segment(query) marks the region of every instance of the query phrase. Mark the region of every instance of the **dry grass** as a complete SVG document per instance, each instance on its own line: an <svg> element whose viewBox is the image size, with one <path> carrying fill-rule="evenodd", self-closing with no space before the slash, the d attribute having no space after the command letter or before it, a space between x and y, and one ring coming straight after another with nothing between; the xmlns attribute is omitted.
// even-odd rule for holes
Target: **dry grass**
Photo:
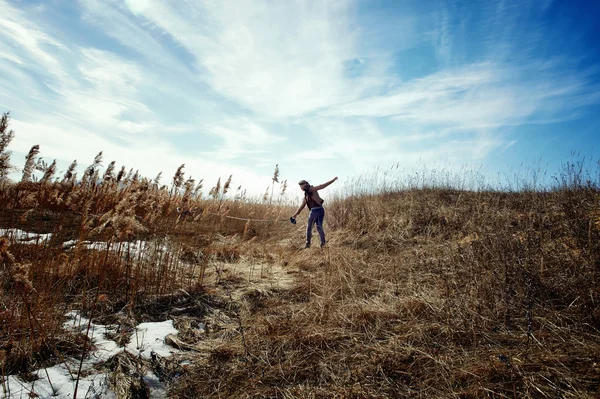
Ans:
<svg viewBox="0 0 600 399"><path fill-rule="evenodd" d="M71 170L64 178L53 179L48 165L40 182L30 175L21 183L0 182L0 227L52 234L52 239L23 241L15 237L0 238L0 368L3 375L19 373L25 377L33 369L84 355L90 341L62 329L66 312L75 309L101 323L119 325L116 340L125 344L137 322L172 319L180 332L168 342L183 351L176 362L158 358L147 362L124 353L104 364L112 389L124 398L148 394L139 373L150 368L167 383L173 398L594 398L600 388L600 179L587 176L575 163L567 165L550 189L467 190L479 178L473 176L468 184L455 183L450 175L439 172L429 180L421 175L409 184L360 178L327 206L328 248L299 251L304 227L281 223L249 222L242 219L285 220L294 210L268 199L249 201L240 194L225 196L232 179L214 186L208 199L197 196L202 184L183 176L183 166L177 171L169 188L124 169L116 175L111 163L100 179L101 153L78 181ZM267 191L274 193L279 169Z"/></svg>
<svg viewBox="0 0 600 399"><path fill-rule="evenodd" d="M600 231L596 222L600 198L597 185L572 185L545 192L473 192L442 189L419 189L342 199L328 206L328 219L334 228L328 250L287 254L287 267L299 269L295 287L283 293L245 297L240 314L244 321L245 345L239 339L212 350L213 355L196 364L173 389L174 397L272 397L333 398L420 397L435 398L596 397L600 384L600 285Z"/></svg>
<svg viewBox="0 0 600 399"><path fill-rule="evenodd" d="M144 309L183 290L198 296L217 283L211 276L213 266L218 262L230 264L240 261L241 256L239 246L255 237L267 238L278 234L282 227L281 223L250 223L233 218L240 216L261 219L273 219L290 212L284 207L224 198L231 179L221 187L213 188L211 198L203 199L198 192L201 185L194 185L189 178L183 188L183 167L178 169L171 189L142 177L136 172L113 174L114 163L110 164L102 178L98 178L102 152L86 170L83 180L76 180L72 167L62 179L53 179L54 163L44 170L44 178L38 181L32 176L37 150L27 158L28 172L21 183L0 182L0 229L20 229L37 234L52 234L48 240L38 238L23 240L9 235L1 239L0 262L0 312L2 319L0 330L0 350L3 374L26 373L32 369L63 361L65 357L80 356L86 349L85 340L64 331L65 312L75 309L93 318L111 319L111 315L121 315L112 319L130 326L151 316ZM167 309L162 309L161 318L172 313Z"/></svg>

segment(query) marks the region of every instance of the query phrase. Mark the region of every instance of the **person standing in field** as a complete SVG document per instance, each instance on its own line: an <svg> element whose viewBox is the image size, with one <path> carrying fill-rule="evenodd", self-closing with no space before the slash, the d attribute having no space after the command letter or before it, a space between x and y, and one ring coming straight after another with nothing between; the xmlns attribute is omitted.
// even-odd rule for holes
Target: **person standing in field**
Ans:
<svg viewBox="0 0 600 399"><path fill-rule="evenodd" d="M293 221L307 205L310 211L306 233L306 243L305 248L309 248L311 244L312 232L313 227L316 223L317 230L320 238L321 247L324 247L326 242L323 228L323 224L325 213L323 206L322 207L324 200L319 196L318 191L325 188L338 179L337 177L323 184L315 186L311 186L306 180L301 180L299 183L300 188L304 191L304 198L301 205L292 217Z"/></svg>

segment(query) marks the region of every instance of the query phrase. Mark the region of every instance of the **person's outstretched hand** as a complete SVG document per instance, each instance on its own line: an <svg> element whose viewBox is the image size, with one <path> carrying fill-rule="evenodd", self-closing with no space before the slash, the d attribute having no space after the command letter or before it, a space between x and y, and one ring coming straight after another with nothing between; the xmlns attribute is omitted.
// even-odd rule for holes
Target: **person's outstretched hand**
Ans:
<svg viewBox="0 0 600 399"><path fill-rule="evenodd" d="M334 179L334 181L338 180L338 179L337 175L336 177L334 177L333 181Z"/></svg>

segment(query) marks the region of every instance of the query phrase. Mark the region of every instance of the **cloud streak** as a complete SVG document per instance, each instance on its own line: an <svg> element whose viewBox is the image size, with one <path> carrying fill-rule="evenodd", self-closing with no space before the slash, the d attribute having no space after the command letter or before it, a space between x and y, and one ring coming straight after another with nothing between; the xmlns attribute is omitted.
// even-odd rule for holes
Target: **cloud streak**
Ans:
<svg viewBox="0 0 600 399"><path fill-rule="evenodd" d="M385 69L380 64L386 60L379 59L377 64L368 62L368 56L374 54L362 45L356 26L355 7L352 1L335 1L324 3L314 3L296 0L287 2L217 1L175 3L166 1L127 0L126 4L131 14L123 26L130 26L136 21L169 36L193 58L192 64L200 79L216 93L233 101L248 109L265 116L279 118L298 116L339 103L358 98L364 92L385 81ZM118 11L121 19L124 12L116 5L101 7L97 1L85 0L84 4L89 12L110 24L108 16ZM115 27L114 34L125 44L133 33L135 42L149 33ZM149 53L150 49L143 46L135 46L145 52ZM118 19L112 21L111 27L122 22ZM359 79L352 75L359 71ZM360 63L360 69L351 67Z"/></svg>
<svg viewBox="0 0 600 399"><path fill-rule="evenodd" d="M546 72L540 64L518 65L500 65L488 63L463 66L438 72L420 79L408 82L392 92L382 96L377 96L331 108L319 114L326 116L337 116L392 117L397 120L423 125L455 127L467 130L533 123L555 122L571 118L573 112L582 107L596 103L599 99L599 87L586 79L586 74L574 74L552 70Z"/></svg>
<svg viewBox="0 0 600 399"><path fill-rule="evenodd" d="M544 40L554 34L542 18L556 5L525 0L479 1L466 8L459 3L440 2L435 8L417 1L390 5L356 0L263 2L244 0L169 1L165 0L78 0L69 28L61 25L54 17L61 11L55 3L34 9L16 1L0 0L4 15L0 22L0 106L13 111L17 133L14 150L25 153L32 144L41 144L48 157L60 157L65 163L76 157L90 159L102 148L107 155L151 175L158 172L157 158L165 171L185 162L190 173L209 180L234 170L251 182L267 181L276 163L294 179L305 175L308 166L321 180L340 169L355 173L378 164L443 159L478 162L516 146L532 125L552 126L578 119L600 101L598 61L548 48Z"/></svg>

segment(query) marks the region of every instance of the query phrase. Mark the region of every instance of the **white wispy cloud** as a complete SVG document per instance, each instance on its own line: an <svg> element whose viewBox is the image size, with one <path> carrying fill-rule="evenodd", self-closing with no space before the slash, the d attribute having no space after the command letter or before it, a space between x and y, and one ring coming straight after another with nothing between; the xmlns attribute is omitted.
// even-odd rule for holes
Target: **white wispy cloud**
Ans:
<svg viewBox="0 0 600 399"><path fill-rule="evenodd" d="M216 157L218 159L234 159L253 154L263 154L274 148L278 144L284 142L286 138L269 133L265 128L247 118L232 118L230 120L216 124L208 124L201 128L208 133L222 139L222 143L216 151L203 151L202 154Z"/></svg>
<svg viewBox="0 0 600 399"><path fill-rule="evenodd" d="M12 55L8 59L23 65L23 58L35 59L37 63L31 64L27 64L26 68L36 69L36 72L46 75L50 75L58 79L64 79L67 75L62 65L52 53L67 50L64 46L27 19L23 12L4 1L0 3L3 15L0 19L0 34L4 38L2 47L11 51Z"/></svg>
<svg viewBox="0 0 600 399"><path fill-rule="evenodd" d="M374 82L381 82L376 76L382 72L379 66L366 65L360 80L347 77L346 62L358 59L361 55L357 33L353 26L353 1L339 1L314 3L297 0L286 2L223 1L183 2L128 0L126 4L136 19L146 21L171 37L192 56L199 76L216 92L260 114L278 118L301 115L311 111L356 98ZM98 14L113 12L108 6L103 10L92 8ZM97 2L84 1L86 5Z"/></svg>
<svg viewBox="0 0 600 399"><path fill-rule="evenodd" d="M303 121L313 133L315 138L312 144L313 149L291 155L292 159L304 162L308 159L317 160L337 159L343 161L349 170L359 171L365 167L369 167L377 164L393 162L403 153L398 145L398 136L386 134L371 121L363 118L350 120L338 119L326 119L316 118Z"/></svg>
<svg viewBox="0 0 600 399"><path fill-rule="evenodd" d="M456 127L468 130L550 121L554 122L570 118L573 111L583 106L595 103L600 99L598 87L591 85L585 74L574 74L570 71L556 70L544 71L538 62L527 65L500 65L489 63L481 64L467 65L434 73L426 77L407 82L388 94L364 99L328 109L319 113L325 116L341 116L388 117L422 126L435 126Z"/></svg>
<svg viewBox="0 0 600 399"><path fill-rule="evenodd" d="M369 1L337 0L327 2L226 0L185 1L151 0L78 0L75 14L82 19L67 29L52 20L51 2L33 11L22 2L0 0L0 107L12 110L17 134L14 145L16 152L25 152L34 144L41 144L44 155L68 162L73 158L90 159L101 149L107 157L138 168L148 176L186 162L188 172L210 180L233 171L258 187L276 162L294 178L304 174L309 163L318 180L335 167L354 173L377 164L442 159L482 161L490 154L508 149L521 136L506 134L507 129L532 124L547 124L572 120L587 106L600 103L600 91L594 66L583 69L574 57L542 56L535 50L544 40L544 25L534 18L550 6L551 1L506 0L465 5L458 2L440 2L434 7L414 7L405 3L394 5L393 16L385 10L371 10ZM403 67L411 62L407 49L431 53L431 68L405 76ZM89 37L71 41L68 33L77 31L78 22Z"/></svg>

